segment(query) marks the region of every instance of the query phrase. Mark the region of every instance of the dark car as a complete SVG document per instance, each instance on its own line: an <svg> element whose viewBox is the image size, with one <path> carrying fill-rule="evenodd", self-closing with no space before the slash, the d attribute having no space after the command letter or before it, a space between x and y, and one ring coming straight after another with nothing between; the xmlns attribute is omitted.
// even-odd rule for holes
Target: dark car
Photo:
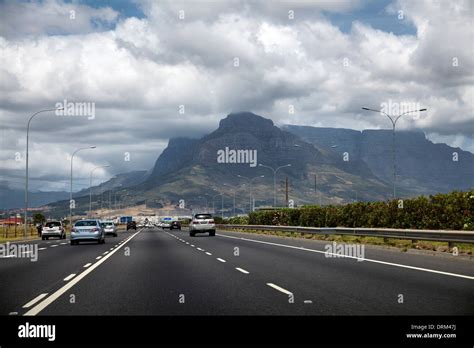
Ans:
<svg viewBox="0 0 474 348"><path fill-rule="evenodd" d="M181 230L181 225L180 221L172 221L170 224L170 230L175 229Z"/></svg>
<svg viewBox="0 0 474 348"><path fill-rule="evenodd" d="M137 229L136 222L134 221L130 221L128 222L127 223L127 231L131 229L137 230L135 229Z"/></svg>

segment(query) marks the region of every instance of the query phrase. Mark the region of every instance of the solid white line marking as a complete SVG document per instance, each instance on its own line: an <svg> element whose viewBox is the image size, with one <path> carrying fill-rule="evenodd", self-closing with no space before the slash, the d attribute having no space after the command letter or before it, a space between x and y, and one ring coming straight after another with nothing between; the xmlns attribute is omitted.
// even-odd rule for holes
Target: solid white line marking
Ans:
<svg viewBox="0 0 474 348"><path fill-rule="evenodd" d="M279 286L272 283L267 283L267 285L279 291L288 295L292 295L293 294L289 291Z"/></svg>
<svg viewBox="0 0 474 348"><path fill-rule="evenodd" d="M85 268L89 267L92 263L88 263L83 266Z"/></svg>
<svg viewBox="0 0 474 348"><path fill-rule="evenodd" d="M97 259L98 260L102 258L102 256L99 256L95 258Z"/></svg>
<svg viewBox="0 0 474 348"><path fill-rule="evenodd" d="M236 270L237 270L245 274L249 274L249 272L244 269L237 267L236 266Z"/></svg>
<svg viewBox="0 0 474 348"><path fill-rule="evenodd" d="M64 281L68 281L74 277L75 277L76 274L71 274L65 278L64 277Z"/></svg>
<svg viewBox="0 0 474 348"><path fill-rule="evenodd" d="M217 258L218 261L225 263L227 261L221 258Z"/></svg>
<svg viewBox="0 0 474 348"><path fill-rule="evenodd" d="M470 276L459 274L441 271L430 269L412 266L383 261L372 259L363 258L361 263L365 262L369 262L387 265L397 267L416 270L421 271L455 277L463 278L465 279L474 280L474 276ZM294 249L307 251L317 253L331 255L340 257L342 256L332 253L311 249L298 247L276 243L250 239L241 237L236 237L219 234L216 235L223 237L242 240L253 242L283 247ZM353 256L349 256L345 255L344 258L349 258L358 260L362 259Z"/></svg>
<svg viewBox="0 0 474 348"><path fill-rule="evenodd" d="M209 252L206 252L207 255L211 256L213 255Z"/></svg>
<svg viewBox="0 0 474 348"><path fill-rule="evenodd" d="M125 243L106 256L101 260L97 262L87 269L80 274L71 281L66 284L34 307L24 314L24 316L35 316L43 310L76 284L109 258L116 252L120 250L126 243L133 238L143 230L139 230L129 237Z"/></svg>
<svg viewBox="0 0 474 348"><path fill-rule="evenodd" d="M41 294L23 306L22 308L28 308L35 304L48 295L48 293L45 293Z"/></svg>

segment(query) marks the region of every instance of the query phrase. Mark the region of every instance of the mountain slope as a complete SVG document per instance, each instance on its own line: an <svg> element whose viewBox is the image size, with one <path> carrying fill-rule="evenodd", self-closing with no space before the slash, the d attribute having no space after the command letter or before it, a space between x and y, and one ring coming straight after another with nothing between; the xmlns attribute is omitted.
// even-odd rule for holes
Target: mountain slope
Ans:
<svg viewBox="0 0 474 348"><path fill-rule="evenodd" d="M0 209L7 209L24 208L25 202L24 204L25 195L24 190L12 189L7 186L2 185L0 188ZM29 203L29 207L37 207L53 202L60 200L66 199L70 196L68 192L61 191L57 191L45 192L39 191L37 192L29 192L29 198L28 196Z"/></svg>
<svg viewBox="0 0 474 348"><path fill-rule="evenodd" d="M281 183L288 176L290 183L290 195L298 204L315 202L316 195L322 195L324 202L337 202L359 198L385 199L383 192L389 192L387 185L376 178L365 163L354 161L353 165L348 165L339 154L330 148L316 147L293 134L276 127L272 121L249 112L230 114L220 122L218 129L206 136L198 140L180 138L170 140L168 147L157 160L151 175L144 183L136 187L137 191L142 191L146 198L161 197L175 201L181 198L192 198L205 194L212 196L224 192L231 197L237 185L237 195L248 197L248 187L241 187L246 181L238 176L253 177L266 176L253 182L252 190L262 204L271 204L273 200L273 171L255 164L269 166L274 168L291 163L291 167L279 169L277 177L278 191L278 204L284 204ZM256 151L256 163L218 163L218 152L227 150ZM314 186L314 173L318 173L316 192L310 192ZM371 194L366 196L363 187Z"/></svg>
<svg viewBox="0 0 474 348"><path fill-rule="evenodd" d="M474 167L474 155L469 152L443 144L435 144L428 140L423 132L417 131L396 131L396 159L397 187L409 194L428 194L438 192L448 192L454 190L464 190L473 187ZM353 157L364 162L378 178L388 183L392 183L393 174L392 155L392 130L365 130L361 132L347 129L325 128L287 125L283 128L317 146L328 147L338 145L335 149L338 153L348 152ZM453 160L454 153L458 153L458 161Z"/></svg>

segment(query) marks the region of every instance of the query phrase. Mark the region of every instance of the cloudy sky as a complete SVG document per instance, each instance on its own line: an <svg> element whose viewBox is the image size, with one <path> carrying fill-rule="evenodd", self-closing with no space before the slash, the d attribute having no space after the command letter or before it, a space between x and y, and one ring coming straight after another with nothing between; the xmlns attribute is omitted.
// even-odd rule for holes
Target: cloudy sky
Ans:
<svg viewBox="0 0 474 348"><path fill-rule="evenodd" d="M64 101L91 103L95 108L94 117L57 115L53 112L38 114L31 123L30 140L30 184L34 190L68 190L70 154L77 148L96 144L97 149L80 151L74 161L77 190L87 186L91 169L100 165L111 165L106 169L94 171L95 184L116 174L133 170L151 168L171 136L198 137L215 129L220 119L232 111L248 110L272 119L277 124L294 124L359 129L388 128L390 124L383 115L361 111L361 105L377 108L388 105L393 112L412 106L429 109L425 113L403 116L398 125L399 129L422 129L433 142L443 142L474 152L473 134L474 130L474 53L473 0L329 1L152 1L145 0L71 1L51 0L26 2L1 0L0 8L0 180L12 187L22 187L24 178L26 126L29 115L39 110L51 108Z"/></svg>

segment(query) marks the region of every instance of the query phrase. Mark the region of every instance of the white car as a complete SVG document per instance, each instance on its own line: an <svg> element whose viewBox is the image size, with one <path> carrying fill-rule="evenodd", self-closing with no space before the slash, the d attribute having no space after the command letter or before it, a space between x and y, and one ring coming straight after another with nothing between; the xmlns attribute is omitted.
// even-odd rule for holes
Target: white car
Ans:
<svg viewBox="0 0 474 348"><path fill-rule="evenodd" d="M112 221L101 221L100 224L103 229L104 229L104 232L107 236L107 234L111 234L115 237L117 237L117 228L114 222Z"/></svg>
<svg viewBox="0 0 474 348"><path fill-rule="evenodd" d="M200 214L195 214L193 218L189 224L189 233L191 237L194 237L196 233L204 233L208 232L210 236L215 236L215 222L211 214L205 213Z"/></svg>
<svg viewBox="0 0 474 348"><path fill-rule="evenodd" d="M41 234L42 240L49 239L49 237L59 237L59 239L65 239L66 237L66 233L64 228L61 222L59 221L48 221L50 222L46 222L45 226L42 227L42 231Z"/></svg>

